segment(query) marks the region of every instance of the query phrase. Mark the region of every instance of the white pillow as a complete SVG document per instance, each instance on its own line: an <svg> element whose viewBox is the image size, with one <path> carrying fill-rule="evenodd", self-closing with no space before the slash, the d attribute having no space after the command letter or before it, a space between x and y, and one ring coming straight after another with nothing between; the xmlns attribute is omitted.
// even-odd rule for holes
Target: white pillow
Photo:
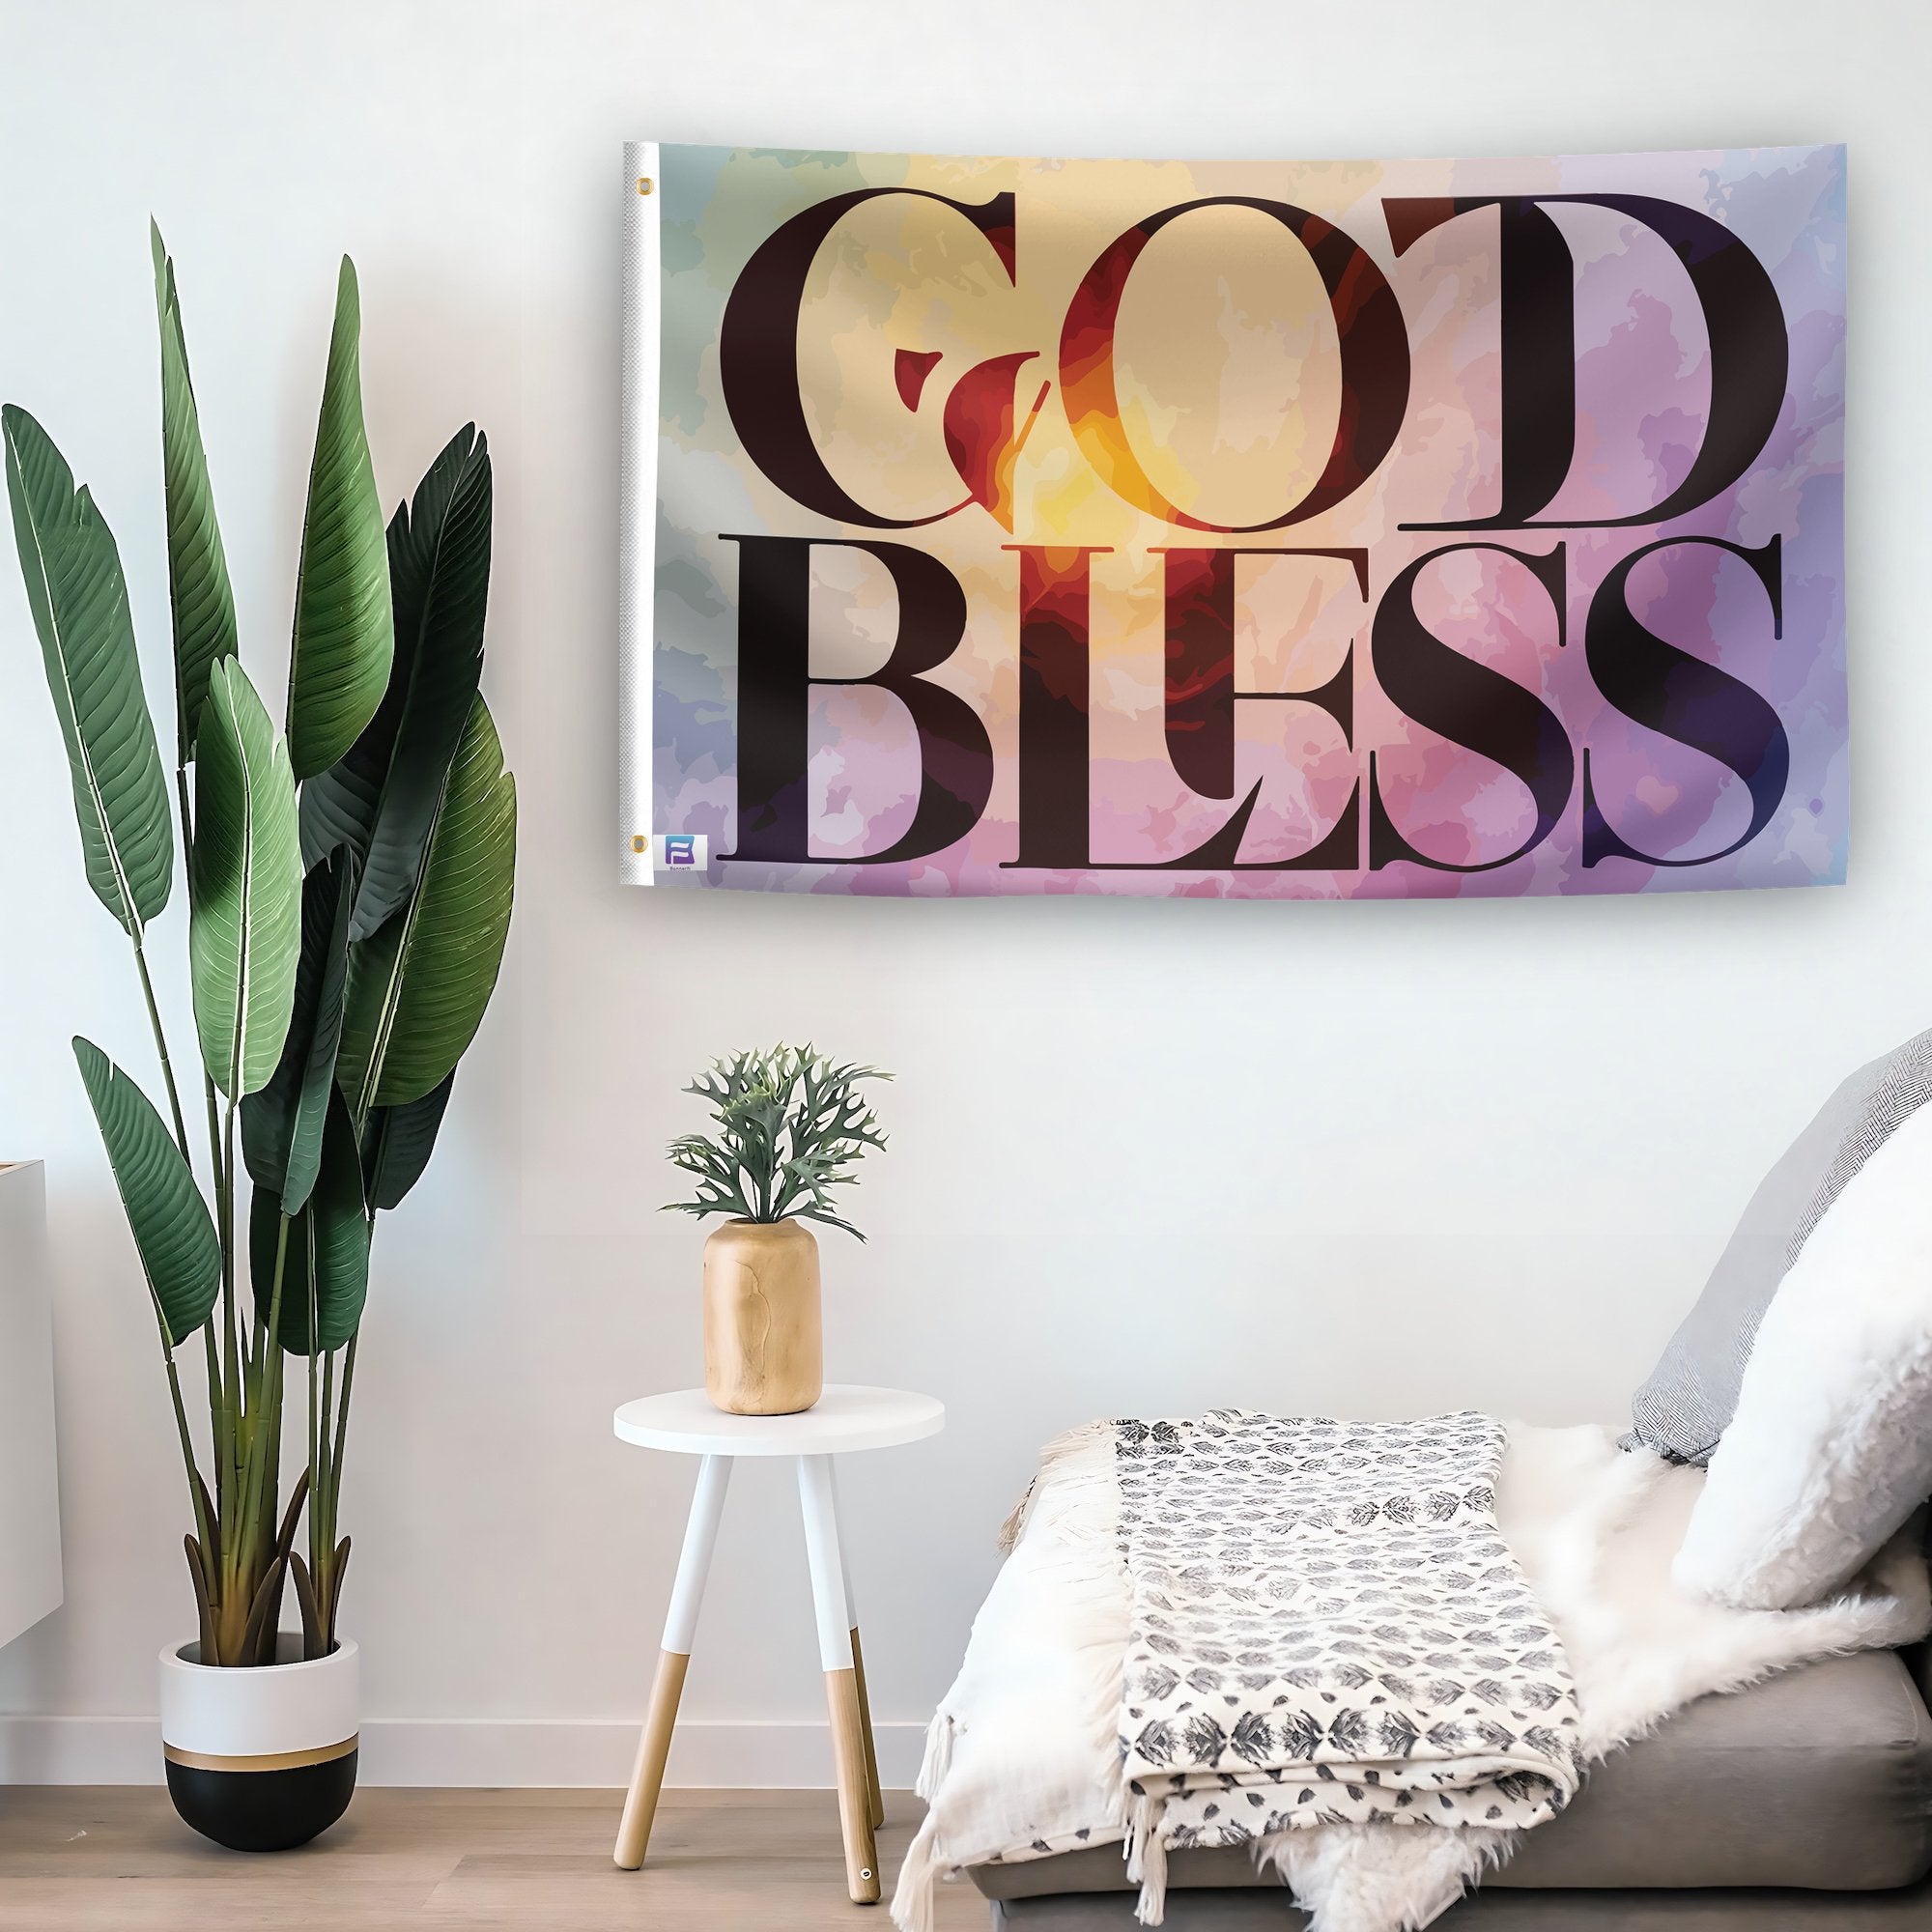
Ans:
<svg viewBox="0 0 1932 1932"><path fill-rule="evenodd" d="M1778 1610L1815 1603L1853 1577L1932 1492L1932 1105L1914 1113L1851 1179L1808 1240L1769 1305L1745 1372L1736 1411L1718 1447L1671 1574L1681 1588L1743 1607Z"/></svg>

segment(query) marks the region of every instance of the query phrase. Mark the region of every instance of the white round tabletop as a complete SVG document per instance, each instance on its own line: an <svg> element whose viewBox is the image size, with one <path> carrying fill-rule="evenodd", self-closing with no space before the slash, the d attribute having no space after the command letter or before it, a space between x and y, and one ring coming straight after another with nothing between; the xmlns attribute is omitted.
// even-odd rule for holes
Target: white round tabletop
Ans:
<svg viewBox="0 0 1932 1932"><path fill-rule="evenodd" d="M702 1387L648 1396L621 1405L613 1414L614 1435L625 1442L680 1453L738 1457L811 1456L896 1446L937 1435L944 1426L945 1408L936 1398L915 1392L857 1385L827 1384L813 1408L796 1413L766 1416L732 1415L714 1407Z"/></svg>

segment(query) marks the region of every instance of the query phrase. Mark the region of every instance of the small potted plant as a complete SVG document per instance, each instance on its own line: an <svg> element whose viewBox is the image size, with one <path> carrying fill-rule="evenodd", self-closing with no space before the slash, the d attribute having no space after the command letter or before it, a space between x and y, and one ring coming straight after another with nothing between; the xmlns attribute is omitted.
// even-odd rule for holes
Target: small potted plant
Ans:
<svg viewBox="0 0 1932 1932"><path fill-rule="evenodd" d="M285 728L279 731L247 675L188 370L172 262L153 237L161 348L162 447L177 726L172 790L144 692L128 598L114 535L44 429L17 406L0 412L7 487L27 600L67 753L88 882L128 936L153 1037L162 1104L85 1038L73 1044L146 1280L182 1459L190 1529L184 1540L199 1635L160 1655L166 1781L184 1820L232 1849L269 1851L304 1842L336 1821L354 1793L357 1751L357 1650L336 1628L350 1540L337 1532L339 1491L373 1228L424 1172L462 1056L481 1022L504 951L514 880L516 792L479 686L489 567L492 487L487 446L471 425L457 434L384 530L364 431L358 370L359 303L353 265L341 268L298 566ZM186 857L187 946L200 1078L172 1057L145 950L174 887L177 826ZM307 1393L306 1466L282 1483L284 1396L291 1358ZM293 1599L301 1628L282 1630L284 1599Z"/></svg>
<svg viewBox="0 0 1932 1932"><path fill-rule="evenodd" d="M859 1090L860 1082L891 1078L875 1068L835 1064L812 1047L781 1045L722 1058L684 1090L708 1103L715 1131L680 1136L668 1146L671 1163L696 1179L695 1199L667 1204L667 1210L730 1217L707 1237L702 1260L706 1389L717 1407L734 1414L770 1415L809 1410L823 1392L823 1356L818 1247L807 1220L841 1229L863 1241L863 1233L833 1210L833 1191L857 1180L857 1164L867 1149L884 1149L887 1140Z"/></svg>

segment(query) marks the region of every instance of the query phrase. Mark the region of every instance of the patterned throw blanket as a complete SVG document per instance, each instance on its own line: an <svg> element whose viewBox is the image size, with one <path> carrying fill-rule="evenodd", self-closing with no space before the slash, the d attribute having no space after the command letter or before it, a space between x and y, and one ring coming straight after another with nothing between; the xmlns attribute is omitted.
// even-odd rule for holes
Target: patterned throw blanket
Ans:
<svg viewBox="0 0 1932 1932"><path fill-rule="evenodd" d="M1349 1423L1222 1410L1196 1421L1113 1424L1120 1543L1131 1605L1118 1730L1131 1805L1128 1875L1143 1885L1142 1918L1158 1923L1169 1849L1237 1844L1301 1826L1376 1821L1523 1829L1565 1807L1582 1777L1577 1698L1561 1647L1497 1525L1493 1493L1506 1434L1495 1419L1471 1411L1408 1423Z"/></svg>

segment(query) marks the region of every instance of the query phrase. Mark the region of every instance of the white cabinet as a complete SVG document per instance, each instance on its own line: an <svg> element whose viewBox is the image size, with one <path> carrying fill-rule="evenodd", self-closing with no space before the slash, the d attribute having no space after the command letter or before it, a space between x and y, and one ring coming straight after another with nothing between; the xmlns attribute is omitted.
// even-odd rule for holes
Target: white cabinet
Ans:
<svg viewBox="0 0 1932 1932"><path fill-rule="evenodd" d="M45 1248L43 1170L39 1162L0 1164L0 1644L6 1643L61 1604L62 1584L56 1469L50 1292Z"/></svg>

